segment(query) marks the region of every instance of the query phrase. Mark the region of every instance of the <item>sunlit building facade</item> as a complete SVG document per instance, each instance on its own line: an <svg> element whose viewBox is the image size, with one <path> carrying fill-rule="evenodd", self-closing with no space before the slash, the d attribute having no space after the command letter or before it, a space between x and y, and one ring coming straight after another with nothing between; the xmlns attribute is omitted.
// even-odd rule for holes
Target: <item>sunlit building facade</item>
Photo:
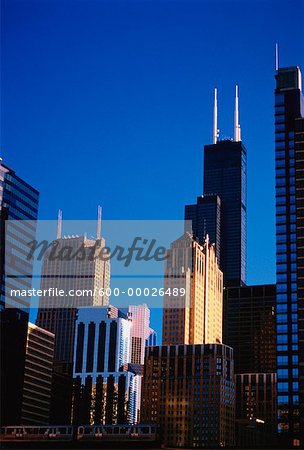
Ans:
<svg viewBox="0 0 304 450"><path fill-rule="evenodd" d="M133 305L129 306L129 315L132 320L131 339L131 358L130 362L134 364L144 364L145 352L146 340L148 339L151 332L150 325L150 310L146 304L141 305Z"/></svg>
<svg viewBox="0 0 304 450"><path fill-rule="evenodd" d="M208 237L203 245L199 244L190 233L186 232L183 236L172 243L165 264L163 327L163 345L190 344L217 343L222 341L222 317L223 295L223 276L218 266L214 245L209 244Z"/></svg>

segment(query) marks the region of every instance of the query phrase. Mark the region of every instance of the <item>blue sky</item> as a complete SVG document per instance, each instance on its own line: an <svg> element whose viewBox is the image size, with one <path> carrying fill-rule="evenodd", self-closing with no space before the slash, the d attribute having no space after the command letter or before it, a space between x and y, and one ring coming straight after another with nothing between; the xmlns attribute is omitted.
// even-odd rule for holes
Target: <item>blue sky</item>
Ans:
<svg viewBox="0 0 304 450"><path fill-rule="evenodd" d="M239 84L242 134L243 141L248 151L248 283L273 282L275 278L274 261L274 153L273 132L274 44L280 42L280 66L299 65L304 69L304 42L303 35L304 3L300 0L209 1L173 0L152 1L4 0L2 4L2 101L1 154L5 163L40 191L40 219L55 219L59 208L63 209L64 219L95 219L97 203L103 205L105 219L182 219L184 205L193 202L202 192L203 145L212 142L212 89L217 86L219 101L219 126L222 137L231 136L233 129L233 106L234 84Z"/></svg>

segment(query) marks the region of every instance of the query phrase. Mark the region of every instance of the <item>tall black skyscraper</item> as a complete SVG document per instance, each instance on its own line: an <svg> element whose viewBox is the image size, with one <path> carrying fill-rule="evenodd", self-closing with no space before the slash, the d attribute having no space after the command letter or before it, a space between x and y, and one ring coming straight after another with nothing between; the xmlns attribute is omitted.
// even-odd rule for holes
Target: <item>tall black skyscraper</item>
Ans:
<svg viewBox="0 0 304 450"><path fill-rule="evenodd" d="M20 424L21 414L26 340L27 336L28 314L26 309L29 305L27 298L18 299L11 295L11 289L27 289L31 288L32 263L26 260L26 244L35 238L36 224L38 209L39 192L17 176L13 170L0 162L0 291L1 299L0 303L1 347L0 351L1 357L0 367L1 371L1 425L10 424Z"/></svg>
<svg viewBox="0 0 304 450"><path fill-rule="evenodd" d="M217 140L217 102L215 90L214 121L213 144L204 146L204 185L203 189L204 195L201 200L200 196L196 205L188 205L185 209L185 220L192 220L192 228L196 237L200 240L202 235L209 233L212 242L219 242L220 235L220 244L217 249L217 255L220 261L220 268L224 273L224 286L243 286L246 282L246 185L247 181L246 172L246 150L241 140L240 128L238 116L238 92L236 88L234 140ZM213 212L210 204L211 200L210 195L213 199ZM221 203L215 200L217 195ZM216 204L218 212L214 213ZM202 215L206 214L205 221ZM220 215L220 226L218 219Z"/></svg>
<svg viewBox="0 0 304 450"><path fill-rule="evenodd" d="M302 93L301 72L297 66L287 68L279 68L276 73L275 106L275 146L276 168L276 260L277 282L277 353L278 375L278 430L284 445L303 448L304 444L304 101Z"/></svg>
<svg viewBox="0 0 304 450"><path fill-rule="evenodd" d="M186 231L192 231L194 235L199 241L200 243L204 243L207 230L210 238L210 243L215 244L216 256L221 267L220 253L221 245L221 201L219 195L207 195L205 196L201 196L197 198L197 203L192 205L185 205L185 219L190 222L186 222ZM191 227L191 230L188 228Z"/></svg>

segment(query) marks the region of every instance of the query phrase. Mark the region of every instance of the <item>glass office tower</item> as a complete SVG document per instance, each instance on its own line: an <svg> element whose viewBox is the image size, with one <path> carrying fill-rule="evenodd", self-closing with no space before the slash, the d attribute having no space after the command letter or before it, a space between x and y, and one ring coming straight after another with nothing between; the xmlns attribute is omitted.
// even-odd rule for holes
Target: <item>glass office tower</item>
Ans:
<svg viewBox="0 0 304 450"><path fill-rule="evenodd" d="M208 231L210 242L215 245L216 257L221 270L221 260L220 256L221 252L221 201L219 195L205 195L197 197L197 203L192 205L185 205L185 231L193 232L194 235L202 245L205 241L206 234Z"/></svg>
<svg viewBox="0 0 304 450"><path fill-rule="evenodd" d="M303 209L304 203L304 147L303 143L304 127L304 102L301 90L301 72L297 66L287 68L279 68L276 74L275 105L275 146L276 168L276 259L277 281L277 355L278 377L278 432L284 445L295 447L304 445L304 420L303 415L304 377L304 312L303 308L304 290L304 235L303 231L304 219Z"/></svg>
<svg viewBox="0 0 304 450"><path fill-rule="evenodd" d="M36 222L38 211L39 192L17 176L15 172L0 161L0 210L1 232L0 257L1 295L1 309L5 304L10 307L25 308L29 306L28 298L16 298L10 294L11 289L27 289L31 288L32 280L31 281L33 265L32 261L28 261L26 257L29 249L27 243L35 239L36 229Z"/></svg>
<svg viewBox="0 0 304 450"><path fill-rule="evenodd" d="M25 351L27 334L28 316L27 309L29 305L28 298L16 298L10 294L11 289L30 289L32 282L32 263L26 260L26 243L35 239L39 195L38 191L16 175L14 171L0 161L0 324L1 332L0 341L1 345L0 352L1 359L0 363L1 371L1 409L0 413L1 425L20 424L25 360Z"/></svg>
<svg viewBox="0 0 304 450"><path fill-rule="evenodd" d="M205 146L204 151L204 196L212 194L218 195L221 201L221 232L220 255L220 266L224 276L224 286L243 286L246 282L246 183L247 157L246 150L241 141L221 140L214 144ZM206 232L211 236L216 234L216 230L210 230L207 228Z"/></svg>

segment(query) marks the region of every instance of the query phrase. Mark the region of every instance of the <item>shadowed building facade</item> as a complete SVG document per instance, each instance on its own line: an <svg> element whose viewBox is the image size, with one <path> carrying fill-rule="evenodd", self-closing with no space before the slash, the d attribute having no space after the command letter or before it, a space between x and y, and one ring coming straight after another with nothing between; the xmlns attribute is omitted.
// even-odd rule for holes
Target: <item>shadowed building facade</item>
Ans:
<svg viewBox="0 0 304 450"><path fill-rule="evenodd" d="M26 350L25 369L22 406L22 424L29 425L46 425L50 423L51 394L54 350L54 334L42 329L29 322L28 326Z"/></svg>
<svg viewBox="0 0 304 450"><path fill-rule="evenodd" d="M235 373L272 373L276 372L276 318L275 314L276 300L276 285L257 285L253 286L224 288L224 300L223 341L234 349Z"/></svg>
<svg viewBox="0 0 304 450"><path fill-rule="evenodd" d="M236 374L236 420L241 421L245 419L249 421L260 421L263 425L264 432L266 432L271 436L273 442L273 436L276 431L276 419L277 409L276 405L277 399L277 377L276 373L244 373L240 374Z"/></svg>
<svg viewBox="0 0 304 450"><path fill-rule="evenodd" d="M20 298L16 295L11 295L11 289L30 289L32 285L32 262L26 259L29 249L27 243L35 239L38 210L39 194L37 190L16 175L15 171L0 162L0 302L0 323L1 333L0 342L1 393L0 391L1 407L0 415L1 419L1 425L21 424L21 416L27 333L29 299L24 297Z"/></svg>
<svg viewBox="0 0 304 450"><path fill-rule="evenodd" d="M197 196L197 203L192 205L185 205L185 230L191 233L192 232L200 244L204 243L206 235L208 232L210 242L215 245L215 250L218 263L221 269L221 262L220 258L221 250L221 201L219 195L209 195Z"/></svg>
<svg viewBox="0 0 304 450"><path fill-rule="evenodd" d="M276 169L276 254L277 288L277 351L278 373L278 429L282 445L293 447L304 447L304 310L303 306L304 298L304 117L304 100L302 92L302 82L300 69L296 67L278 68L276 73L275 104L275 147Z"/></svg>
<svg viewBox="0 0 304 450"><path fill-rule="evenodd" d="M221 140L213 144L204 146L204 195L216 194L220 198L221 204L221 214L220 267L224 275L224 286L236 286L246 284L246 237L247 215L246 182L247 184L247 153L245 148L241 141ZM218 233L216 229L211 230L206 227L206 232L211 235ZM214 221L213 227L218 226Z"/></svg>
<svg viewBox="0 0 304 450"><path fill-rule="evenodd" d="M234 349L234 356L236 379L236 417L239 428L244 423L243 431L247 434L252 430L251 424L256 420L256 438L260 435L261 442L267 445L273 441L276 428L277 395L276 374L276 318L275 314L276 298L276 285L254 285L254 286L224 288L224 300L223 341Z"/></svg>

